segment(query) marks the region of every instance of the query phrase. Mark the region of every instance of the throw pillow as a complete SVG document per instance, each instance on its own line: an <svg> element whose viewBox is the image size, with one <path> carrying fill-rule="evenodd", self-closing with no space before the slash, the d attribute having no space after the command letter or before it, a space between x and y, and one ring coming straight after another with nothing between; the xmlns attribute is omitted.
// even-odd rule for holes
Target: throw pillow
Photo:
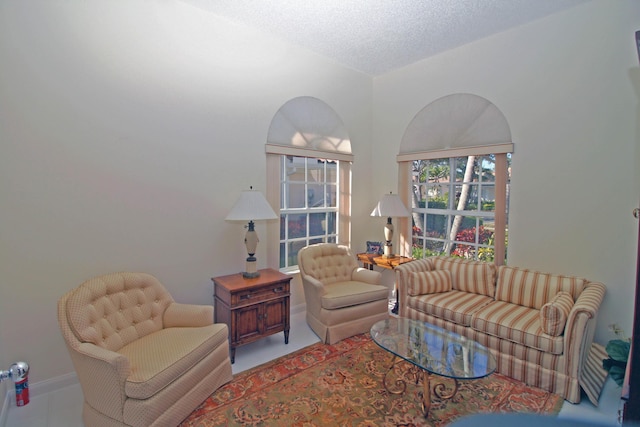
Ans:
<svg viewBox="0 0 640 427"><path fill-rule="evenodd" d="M543 305L540 311L540 321L542 329L546 334L553 336L559 336L563 333L569 313L574 303L570 293L563 291L561 291L556 294L554 298L546 304Z"/></svg>
<svg viewBox="0 0 640 427"><path fill-rule="evenodd" d="M410 277L408 289L408 294L412 296L434 293L440 293L450 291L452 288L451 275L448 270L438 270L432 271L414 272L410 273Z"/></svg>

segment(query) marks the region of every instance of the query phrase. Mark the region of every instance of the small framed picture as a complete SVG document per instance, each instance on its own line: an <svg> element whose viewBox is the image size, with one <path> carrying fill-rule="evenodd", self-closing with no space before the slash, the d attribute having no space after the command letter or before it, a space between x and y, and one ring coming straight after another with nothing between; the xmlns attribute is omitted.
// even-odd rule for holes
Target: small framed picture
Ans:
<svg viewBox="0 0 640 427"><path fill-rule="evenodd" d="M381 254L382 252L382 243L380 242L367 241L366 243L367 247L366 249L366 253L373 254Z"/></svg>

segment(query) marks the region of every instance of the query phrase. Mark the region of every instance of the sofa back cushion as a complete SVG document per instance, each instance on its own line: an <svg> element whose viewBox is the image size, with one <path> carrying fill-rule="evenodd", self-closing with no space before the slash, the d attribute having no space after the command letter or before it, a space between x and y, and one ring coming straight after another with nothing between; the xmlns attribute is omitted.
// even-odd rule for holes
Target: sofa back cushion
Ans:
<svg viewBox="0 0 640 427"><path fill-rule="evenodd" d="M437 271L413 272L409 273L410 279L408 289L408 294L412 296L447 292L452 290L451 275L448 270L435 270Z"/></svg>
<svg viewBox="0 0 640 427"><path fill-rule="evenodd" d="M582 291L586 283L585 279L569 276L554 275L515 267L501 266L498 270L498 277L496 293L496 300L508 302L531 308L540 309L561 291L569 292L574 302Z"/></svg>
<svg viewBox="0 0 640 427"><path fill-rule="evenodd" d="M155 277L142 273L113 273L88 280L69 294L66 305L66 315L69 326L79 341L93 344L112 351L117 351L126 345L140 338L163 328L163 315L166 309L173 301L172 297Z"/></svg>
<svg viewBox="0 0 640 427"><path fill-rule="evenodd" d="M434 270L447 270L451 273L452 289L467 292L493 297L495 296L496 268L495 264L479 261L472 261L459 258L445 257L433 257Z"/></svg>

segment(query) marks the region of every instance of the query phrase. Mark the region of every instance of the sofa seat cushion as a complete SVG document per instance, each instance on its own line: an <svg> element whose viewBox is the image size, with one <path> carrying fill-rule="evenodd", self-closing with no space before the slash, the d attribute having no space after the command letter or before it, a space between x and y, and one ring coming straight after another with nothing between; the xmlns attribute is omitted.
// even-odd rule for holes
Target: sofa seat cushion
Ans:
<svg viewBox="0 0 640 427"><path fill-rule="evenodd" d="M474 313L470 326L477 331L545 352L556 354L563 354L563 336L554 337L544 333L542 329L539 310L500 301L494 301Z"/></svg>
<svg viewBox="0 0 640 427"><path fill-rule="evenodd" d="M125 346L118 352L126 357L129 361L131 370L125 384L125 393L128 397L138 399L147 399L153 396L173 381L180 378L201 360L228 339L228 329L226 324L214 324L201 327L177 328L167 328L147 335Z"/></svg>
<svg viewBox="0 0 640 427"><path fill-rule="evenodd" d="M389 291L386 286L369 284L368 283L353 281L343 281L325 285L325 292L321 299L321 306L325 309L332 310L366 303L383 299L388 299Z"/></svg>
<svg viewBox="0 0 640 427"><path fill-rule="evenodd" d="M493 301L493 299L489 297L477 294L453 290L448 292L416 296L409 296L406 303L412 308L427 314L450 321L463 326L470 326L472 316L475 312Z"/></svg>
<svg viewBox="0 0 640 427"><path fill-rule="evenodd" d="M499 301L503 301L536 309L540 309L561 291L568 292L575 302L586 285L586 280L578 277L557 275L539 272L526 269L504 266L500 266L498 272L497 286L495 299Z"/></svg>
<svg viewBox="0 0 640 427"><path fill-rule="evenodd" d="M458 258L439 256L433 257L434 270L446 270L450 271L452 280L452 288L456 290L488 296L493 298L495 295L495 288L497 268L495 264L486 262L469 260Z"/></svg>

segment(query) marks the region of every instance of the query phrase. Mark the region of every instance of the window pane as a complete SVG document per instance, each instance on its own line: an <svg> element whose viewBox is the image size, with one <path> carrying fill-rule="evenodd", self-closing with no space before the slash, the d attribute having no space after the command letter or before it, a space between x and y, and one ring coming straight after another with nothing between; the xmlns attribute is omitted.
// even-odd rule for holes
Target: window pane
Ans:
<svg viewBox="0 0 640 427"><path fill-rule="evenodd" d="M321 184L317 184L309 183L307 191L307 199L308 207L324 207L324 186Z"/></svg>
<svg viewBox="0 0 640 427"><path fill-rule="evenodd" d="M477 217L467 216L458 215L454 216L452 226L452 234L455 234L454 240L458 241L467 242L475 242L475 230L477 222Z"/></svg>
<svg viewBox="0 0 640 427"><path fill-rule="evenodd" d="M296 241L288 243L288 266L298 265L297 264L297 257L299 250L306 246L306 241Z"/></svg>
<svg viewBox="0 0 640 427"><path fill-rule="evenodd" d="M330 207L334 208L337 207L337 185L331 184L327 184L326 187L325 191L325 195L326 207Z"/></svg>
<svg viewBox="0 0 640 427"><path fill-rule="evenodd" d="M452 209L461 210L467 210L472 211L478 209L477 199L478 200L477 188L478 188L476 184L465 184L461 185L455 185L455 199L453 204Z"/></svg>
<svg viewBox="0 0 640 427"><path fill-rule="evenodd" d="M454 164L452 173L455 182L462 182L464 178L466 170L468 157L459 157L452 160Z"/></svg>
<svg viewBox="0 0 640 427"><path fill-rule="evenodd" d="M296 181L303 182L305 179L305 168L306 158L302 157L288 156L285 162L285 181Z"/></svg>
<svg viewBox="0 0 640 427"><path fill-rule="evenodd" d="M428 214L426 217L426 237L435 237L443 239L447 237L447 226L448 216L446 215Z"/></svg>
<svg viewBox="0 0 640 427"><path fill-rule="evenodd" d="M448 158L438 159L432 160L425 162L426 166L426 174L425 178L429 183L447 182L451 182L451 169L450 162Z"/></svg>
<svg viewBox="0 0 640 427"><path fill-rule="evenodd" d="M328 218L327 223L327 228L326 230L327 234L335 234L337 233L336 226L336 218L337 214L335 212L331 212L327 214Z"/></svg>
<svg viewBox="0 0 640 427"><path fill-rule="evenodd" d="M481 158L481 177L480 181L485 182L495 182L495 159L491 157L485 156Z"/></svg>
<svg viewBox="0 0 640 427"><path fill-rule="evenodd" d="M484 211L495 212L495 185L490 184L482 186L481 203L481 210Z"/></svg>
<svg viewBox="0 0 640 427"><path fill-rule="evenodd" d="M424 257L437 255L441 255L445 253L445 242L431 239L427 239L425 242Z"/></svg>
<svg viewBox="0 0 640 427"><path fill-rule="evenodd" d="M338 166L337 162L333 161L327 161L326 164L326 182L331 183L337 183L338 181L338 177L337 172Z"/></svg>
<svg viewBox="0 0 640 427"><path fill-rule="evenodd" d="M309 229L310 227L309 234L311 236L324 236L325 232L326 222L326 213L313 213L309 214Z"/></svg>
<svg viewBox="0 0 640 427"><path fill-rule="evenodd" d="M285 245L284 243L280 243L280 263L279 261L280 268L284 268L289 266L285 263Z"/></svg>
<svg viewBox="0 0 640 427"><path fill-rule="evenodd" d="M438 209L446 209L448 206L448 195L449 191L448 189L448 185L440 184L429 184L426 189L427 193L428 207Z"/></svg>
<svg viewBox="0 0 640 427"><path fill-rule="evenodd" d="M286 238L285 233L287 229L286 225L286 221L287 215L281 215L280 218L280 240L285 240Z"/></svg>
<svg viewBox="0 0 640 427"><path fill-rule="evenodd" d="M311 183L318 183L324 182L325 178L324 169L324 162L317 159L311 158L307 158L307 181Z"/></svg>
<svg viewBox="0 0 640 427"><path fill-rule="evenodd" d="M289 214L288 217L288 238L291 239L306 237L307 233L307 214Z"/></svg>
<svg viewBox="0 0 640 427"><path fill-rule="evenodd" d="M288 186L289 190L286 195L287 195L286 205L285 208L304 208L305 206L306 193L305 188L305 184L296 184L292 183Z"/></svg>

